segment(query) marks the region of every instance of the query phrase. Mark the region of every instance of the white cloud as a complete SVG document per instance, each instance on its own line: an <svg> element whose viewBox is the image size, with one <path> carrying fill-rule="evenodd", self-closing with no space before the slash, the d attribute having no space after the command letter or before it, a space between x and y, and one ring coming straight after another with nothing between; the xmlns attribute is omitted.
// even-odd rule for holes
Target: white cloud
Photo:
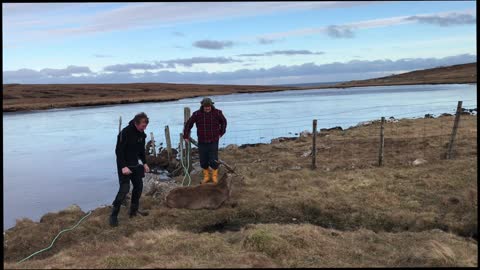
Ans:
<svg viewBox="0 0 480 270"><path fill-rule="evenodd" d="M192 67L193 65L204 64L226 64L238 62L244 62L230 58L224 57L193 57L191 58L182 58L167 60L157 61L153 61L153 64L145 63L131 63L110 65L103 68L104 71L111 72L128 72L136 70L156 70L168 68L174 68L179 66L188 67Z"/></svg>
<svg viewBox="0 0 480 270"><path fill-rule="evenodd" d="M172 35L180 37L184 37L186 35L182 32L176 31L174 31L173 30Z"/></svg>
<svg viewBox="0 0 480 270"><path fill-rule="evenodd" d="M229 72L188 72L164 71L153 72L147 71L133 74L123 70L107 73L89 73L87 67L69 67L61 71L57 70L53 74L51 69L45 69L38 71L27 69L22 69L14 71L3 71L4 83L115 83L148 82L192 83L241 84L253 84L280 81L284 83L306 83L305 79L316 81L331 81L331 78L339 78L336 80L348 80L361 77L366 78L376 77L379 73L385 74L458 64L476 62L476 55L464 54L440 58L407 58L394 61L390 60L375 60L371 61L353 60L343 63L337 62L325 64L304 63L300 65L288 66L278 65L271 68L249 69L241 69ZM74 76L72 75L83 71L83 76Z"/></svg>
<svg viewBox="0 0 480 270"><path fill-rule="evenodd" d="M22 82L27 81L33 82L38 81L40 82L46 80L56 80L60 79L71 80L75 78L75 75L87 75L94 76L95 74L91 71L89 67L75 66L71 65L63 69L59 69L45 68L39 71L31 69L20 69L16 71L3 71L3 78L5 82L11 81L15 82L16 81Z"/></svg>
<svg viewBox="0 0 480 270"><path fill-rule="evenodd" d="M104 54L94 54L93 56L96 58L108 58L112 57L112 55Z"/></svg>
<svg viewBox="0 0 480 270"><path fill-rule="evenodd" d="M362 5L376 4L368 1L338 2L313 2L195 2L183 3L179 2L165 3L124 3L120 4L100 3L80 3L58 4L49 3L27 4L11 3L2 5L4 10L4 25L22 41L32 39L63 37L122 30L137 28L170 26L176 24L218 20L286 12L317 9L347 8ZM33 23L41 29L32 29ZM10 33L7 38L12 38Z"/></svg>
<svg viewBox="0 0 480 270"><path fill-rule="evenodd" d="M271 44L277 41L273 39L270 39L261 37L257 39L258 43L264 45L269 44Z"/></svg>
<svg viewBox="0 0 480 270"><path fill-rule="evenodd" d="M133 70L154 70L159 69L165 67L161 64L157 64L139 63L130 63L126 64L119 64L111 65L104 67L103 71L114 72L129 72Z"/></svg>
<svg viewBox="0 0 480 270"><path fill-rule="evenodd" d="M92 72L89 67L77 66L75 66L71 65L64 69L55 69L47 68L40 70L40 74L50 77L61 77L70 76L76 74L91 74Z"/></svg>
<svg viewBox="0 0 480 270"><path fill-rule="evenodd" d="M440 26L445 27L450 26L470 24L476 24L476 17L471 14L452 13L445 16L438 15L428 16L412 16L405 19L410 20L416 21L420 23L431 24Z"/></svg>
<svg viewBox="0 0 480 270"><path fill-rule="evenodd" d="M186 58L174 59L170 60L156 61L156 63L160 64L164 64L171 68L178 66L181 66L190 67L197 64L227 64L239 62L243 62L243 61L225 57L194 57L190 58Z"/></svg>
<svg viewBox="0 0 480 270"><path fill-rule="evenodd" d="M344 26L331 25L327 27L327 33L330 37L337 38L353 38L354 34L351 27L345 26Z"/></svg>
<svg viewBox="0 0 480 270"><path fill-rule="evenodd" d="M198 48L214 50L218 50L227 48L232 47L234 43L231 41L227 41L207 40L200 40L193 43L193 46Z"/></svg>
<svg viewBox="0 0 480 270"><path fill-rule="evenodd" d="M425 14L419 14L412 16L400 16L354 22L340 25L315 27L298 29L288 31L271 33L254 37L257 39L268 39L273 41L280 38L285 38L295 36L301 36L325 33L330 36L335 38L342 37L353 37L354 31L364 29L386 27L405 24L411 24L420 22L440 25L443 21L443 26L447 26L463 24L472 24L472 20L476 18L476 12L473 10L468 10L461 12L455 12L457 11L448 12Z"/></svg>
<svg viewBox="0 0 480 270"><path fill-rule="evenodd" d="M314 52L307 50L276 50L274 51L270 51L262 53L257 53L243 54L237 55L240 56L252 57L265 56L284 55L319 55L326 54L323 52Z"/></svg>

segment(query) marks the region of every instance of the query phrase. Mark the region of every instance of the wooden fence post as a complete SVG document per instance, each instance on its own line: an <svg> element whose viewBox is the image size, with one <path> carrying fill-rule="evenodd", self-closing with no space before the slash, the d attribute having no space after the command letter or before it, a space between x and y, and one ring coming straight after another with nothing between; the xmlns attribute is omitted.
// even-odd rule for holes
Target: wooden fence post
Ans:
<svg viewBox="0 0 480 270"><path fill-rule="evenodd" d="M186 143L185 149L187 153L189 153L188 157L186 157L186 162L189 169L189 172L192 171L192 163L191 146L191 142L189 141L190 142ZM186 122L187 122L191 115L190 108L188 107L184 107L184 126Z"/></svg>
<svg viewBox="0 0 480 270"><path fill-rule="evenodd" d="M448 146L447 154L446 155L446 159L451 159L452 157L452 155L453 147L457 131L460 119L462 104L463 103L462 101L458 101L456 113L455 117L454 124L450 140Z"/></svg>
<svg viewBox="0 0 480 270"><path fill-rule="evenodd" d="M380 137L380 141L379 152L378 164L379 166L383 166L384 152L384 129L385 117L381 117Z"/></svg>
<svg viewBox="0 0 480 270"><path fill-rule="evenodd" d="M165 126L165 133L167 148L167 156L169 161L170 161L172 154L171 141L170 137L169 126L167 126L169 125Z"/></svg>
<svg viewBox="0 0 480 270"><path fill-rule="evenodd" d="M316 169L317 168L316 161L316 146L317 128L317 121L315 118L313 121L312 144L312 169Z"/></svg>
<svg viewBox="0 0 480 270"><path fill-rule="evenodd" d="M122 118L120 115L119 122L119 132L118 133L122 132L121 131Z"/></svg>
<svg viewBox="0 0 480 270"><path fill-rule="evenodd" d="M154 138L153 132L150 132L151 139L151 143L153 144L151 144L153 148L153 156L156 157L156 148Z"/></svg>

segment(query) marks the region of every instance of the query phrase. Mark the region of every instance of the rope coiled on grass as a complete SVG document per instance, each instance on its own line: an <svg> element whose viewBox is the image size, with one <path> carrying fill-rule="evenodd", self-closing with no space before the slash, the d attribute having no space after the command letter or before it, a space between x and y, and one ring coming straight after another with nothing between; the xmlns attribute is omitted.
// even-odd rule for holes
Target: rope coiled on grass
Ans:
<svg viewBox="0 0 480 270"><path fill-rule="evenodd" d="M48 247L38 251L19 261L19 262L16 263L19 264L25 261L38 254L48 250L53 247L54 244L59 236L63 233L74 229L85 219L89 216L90 216L93 211L94 210L91 210L83 217L73 226L69 228L63 230L59 232L52 242Z"/></svg>

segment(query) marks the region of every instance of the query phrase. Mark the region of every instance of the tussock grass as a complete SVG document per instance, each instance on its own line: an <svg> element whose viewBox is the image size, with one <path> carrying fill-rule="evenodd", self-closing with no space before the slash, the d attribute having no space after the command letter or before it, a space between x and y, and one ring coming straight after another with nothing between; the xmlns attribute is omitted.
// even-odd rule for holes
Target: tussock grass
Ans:
<svg viewBox="0 0 480 270"><path fill-rule="evenodd" d="M46 259L28 261L21 266L27 268L62 268L74 266L80 268L138 268L249 267L376 267L387 266L391 267L432 266L476 266L477 243L473 241L467 241L461 237L438 230L425 231L417 233L407 232L397 233L375 232L363 229L353 232L345 232L332 229L327 229L309 224L259 224L247 226L238 232L216 233L204 233L200 234L174 229L161 229L138 232L129 237L120 237L109 242L91 242L74 246ZM19 266L12 263L5 263L6 268L15 268Z"/></svg>

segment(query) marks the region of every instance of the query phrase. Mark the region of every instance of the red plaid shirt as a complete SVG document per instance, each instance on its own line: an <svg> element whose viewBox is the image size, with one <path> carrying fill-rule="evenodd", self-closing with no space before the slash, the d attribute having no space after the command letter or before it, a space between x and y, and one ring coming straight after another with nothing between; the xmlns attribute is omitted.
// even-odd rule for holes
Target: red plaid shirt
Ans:
<svg viewBox="0 0 480 270"><path fill-rule="evenodd" d="M199 110L195 111L185 124L183 132L184 139L190 138L190 132L194 124L196 125L197 129L198 143L207 143L216 142L224 135L226 131L227 121L223 114L221 110L219 110L212 106L212 110L208 113L204 112L202 106Z"/></svg>

